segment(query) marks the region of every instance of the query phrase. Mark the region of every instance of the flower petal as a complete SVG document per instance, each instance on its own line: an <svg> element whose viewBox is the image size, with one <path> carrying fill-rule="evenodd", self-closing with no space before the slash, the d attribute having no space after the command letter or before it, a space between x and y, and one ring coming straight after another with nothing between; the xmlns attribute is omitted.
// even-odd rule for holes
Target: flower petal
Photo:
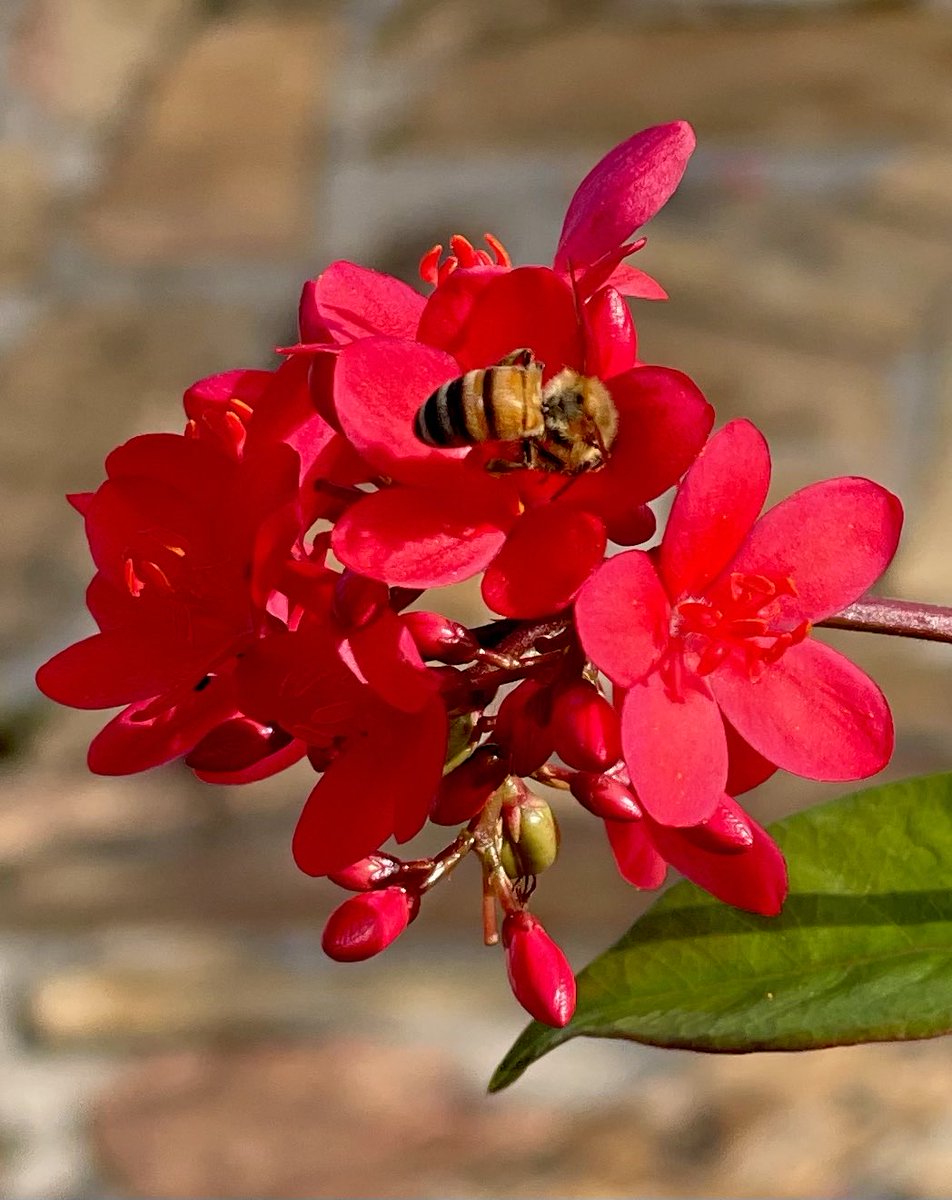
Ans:
<svg viewBox="0 0 952 1200"><path fill-rule="evenodd" d="M569 203L554 261L555 270L563 272L588 266L626 242L632 233L657 213L677 188L695 144L694 132L686 122L680 121L643 130L611 150L585 177Z"/></svg>
<svg viewBox="0 0 952 1200"><path fill-rule="evenodd" d="M333 549L340 561L354 570L393 585L424 588L458 582L483 570L503 545L507 531L517 516L515 492L505 482L473 472L464 490L454 491L434 489L397 487L373 493L350 507L337 523L332 540Z"/></svg>
<svg viewBox="0 0 952 1200"><path fill-rule="evenodd" d="M632 508L658 496L674 484L694 460L704 443L714 419L713 409L693 382L680 372L657 366L642 366L610 380L610 390L619 413L619 431L607 463L601 470L584 475L574 482L569 490L572 502L600 514L618 512L621 502Z"/></svg>
<svg viewBox="0 0 952 1200"><path fill-rule="evenodd" d="M90 771L102 775L125 775L153 768L189 752L209 731L234 714L234 690L230 679L215 676L201 691L187 689L174 702L163 701L161 697L130 705L103 727L90 743L87 760Z"/></svg>
<svg viewBox="0 0 952 1200"><path fill-rule="evenodd" d="M605 820L605 828L618 871L627 882L640 889L655 889L664 882L667 872L667 863L658 851L643 821L624 821Z"/></svg>
<svg viewBox="0 0 952 1200"><path fill-rule="evenodd" d="M585 305L582 311L585 324L585 372L603 379L610 379L631 370L636 362L637 340L634 321L622 295L612 287L603 287Z"/></svg>
<svg viewBox="0 0 952 1200"><path fill-rule="evenodd" d="M487 569L482 582L482 596L488 607L503 616L527 618L538 617L559 611L567 605L603 557L606 543L605 529L601 521L590 513L555 504L530 510L516 521L503 547Z"/></svg>
<svg viewBox="0 0 952 1200"><path fill-rule="evenodd" d="M292 848L296 864L307 874L320 876L346 867L376 850L391 835L405 842L421 829L440 779L445 753L447 724L442 704L437 701L415 715L401 714L381 704L368 725L367 736L351 738L311 792L295 829Z"/></svg>
<svg viewBox="0 0 952 1200"><path fill-rule="evenodd" d="M359 453L385 475L403 482L420 482L446 471L447 466L468 453L468 449L442 450L426 446L414 434L414 417L431 393L460 373L455 360L441 351L410 341L393 338L369 337L345 347L339 357L334 378L334 403L342 430Z"/></svg>
<svg viewBox="0 0 952 1200"><path fill-rule="evenodd" d="M466 336L466 328L472 309L480 295L493 280L506 272L506 268L489 266L455 270L439 285L426 302L416 335L418 341L445 351L455 357Z"/></svg>
<svg viewBox="0 0 952 1200"><path fill-rule="evenodd" d="M724 792L728 760L723 721L705 681L687 674L681 678L681 699L673 699L658 671L627 691L622 712L622 742L630 779L643 806L658 822L678 826L699 824L711 815Z"/></svg>
<svg viewBox="0 0 952 1200"><path fill-rule="evenodd" d="M414 338L426 299L401 280L346 261L338 260L305 286L299 309L303 340L321 341L325 332L329 332L338 343L344 344L375 335L386 335L399 338Z"/></svg>
<svg viewBox="0 0 952 1200"><path fill-rule="evenodd" d="M38 669L36 678L37 686L46 695L62 704L84 709L106 708L147 700L180 685L197 683L205 673L207 659L204 653L190 654L180 640L164 635L159 631L119 628L96 634L66 648Z"/></svg>
<svg viewBox="0 0 952 1200"><path fill-rule="evenodd" d="M822 620L860 597L885 570L895 553L902 525L903 509L897 497L872 481L855 477L841 477L820 482L801 489L768 511L754 527L729 570L792 577L798 595L783 600L784 612L792 622Z"/></svg>
<svg viewBox="0 0 952 1200"><path fill-rule="evenodd" d="M745 741L729 722L725 720L725 731L727 739L729 767L725 790L729 796L735 797L755 788L775 774L777 766L755 750Z"/></svg>
<svg viewBox="0 0 952 1200"><path fill-rule="evenodd" d="M355 663L370 687L385 701L404 712L416 712L425 706L432 698L438 687L436 677L426 668L410 634L396 614L388 609L363 628L352 631L348 639Z"/></svg>
<svg viewBox="0 0 952 1200"><path fill-rule="evenodd" d="M734 420L724 427L704 447L682 481L671 510L659 553L659 569L672 599L687 595L698 595L731 560L753 525L765 501L770 479L770 458L766 442L754 425L747 420Z"/></svg>
<svg viewBox="0 0 952 1200"><path fill-rule="evenodd" d="M582 368L583 348L574 296L568 283L548 268L530 266L508 271L495 277L482 291L474 304L456 355L462 372L494 364L516 349L529 348L544 365L544 379L548 380L566 366L578 369Z"/></svg>
<svg viewBox="0 0 952 1200"><path fill-rule="evenodd" d="M575 617L579 638L587 656L616 684L628 686L641 680L650 672L667 644L670 611L667 599L650 557L644 551L632 550L608 559L583 586L575 604Z"/></svg>
<svg viewBox="0 0 952 1200"><path fill-rule="evenodd" d="M710 676L710 684L719 705L741 736L758 752L781 768L806 778L832 781L864 778L884 768L893 749L893 725L887 702L876 684L849 660L825 644L811 638L790 648L754 682L741 665L729 659Z"/></svg>
<svg viewBox="0 0 952 1200"><path fill-rule="evenodd" d="M721 802L742 817L753 832L753 845L739 853L725 854L705 849L690 840L684 830L661 825L646 815L645 824L656 847L668 862L689 879L719 899L742 909L766 916L776 916L781 910L788 886L786 865L780 850L769 834L725 794Z"/></svg>

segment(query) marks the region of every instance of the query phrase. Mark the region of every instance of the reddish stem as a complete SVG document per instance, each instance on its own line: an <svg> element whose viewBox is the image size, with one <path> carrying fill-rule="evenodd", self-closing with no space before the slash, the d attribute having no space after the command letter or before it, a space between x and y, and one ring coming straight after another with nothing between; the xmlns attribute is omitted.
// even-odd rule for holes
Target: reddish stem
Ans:
<svg viewBox="0 0 952 1200"><path fill-rule="evenodd" d="M836 615L817 623L821 626L939 642L952 643L952 608L919 602L876 597L868 597L849 606Z"/></svg>

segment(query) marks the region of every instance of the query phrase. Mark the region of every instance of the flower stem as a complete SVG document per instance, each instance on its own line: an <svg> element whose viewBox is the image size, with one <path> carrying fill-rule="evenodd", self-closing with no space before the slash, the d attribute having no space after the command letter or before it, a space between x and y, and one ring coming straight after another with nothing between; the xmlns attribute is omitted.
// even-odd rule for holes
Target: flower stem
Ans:
<svg viewBox="0 0 952 1200"><path fill-rule="evenodd" d="M849 606L837 614L818 623L822 627L842 629L939 642L952 643L952 608L919 602L877 597L867 597Z"/></svg>

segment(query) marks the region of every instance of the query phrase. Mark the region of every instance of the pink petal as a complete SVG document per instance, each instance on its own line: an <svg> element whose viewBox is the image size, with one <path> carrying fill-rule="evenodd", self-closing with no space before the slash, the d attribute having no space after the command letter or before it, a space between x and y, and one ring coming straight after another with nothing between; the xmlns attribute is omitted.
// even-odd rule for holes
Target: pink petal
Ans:
<svg viewBox="0 0 952 1200"><path fill-rule="evenodd" d="M623 296L656 301L668 300L668 293L654 278L645 272L622 262L613 272L607 282Z"/></svg>
<svg viewBox="0 0 952 1200"><path fill-rule="evenodd" d="M402 842L415 835L423 824L441 775L446 743L446 717L441 703L435 702L418 714L403 715L381 705L366 736L351 738L311 792L295 830L292 849L296 863L308 875L322 875L345 868L374 851L393 834Z"/></svg>
<svg viewBox="0 0 952 1200"><path fill-rule="evenodd" d="M583 312L585 324L585 372L603 379L610 379L630 370L636 363L637 340L634 322L627 304L621 294L613 288L607 287L598 291L584 307Z"/></svg>
<svg viewBox="0 0 952 1200"><path fill-rule="evenodd" d="M764 437L748 420L734 420L719 431L702 450L680 486L671 511L659 555L659 570L673 599L686 595L699 595L723 567L729 563L753 525L764 503L770 479L770 456Z"/></svg>
<svg viewBox="0 0 952 1200"><path fill-rule="evenodd" d="M106 708L147 700L179 685L195 683L205 674L205 655L185 654L185 647L173 640L145 630L113 629L89 637L65 649L39 668L36 678L37 686L46 695L62 704L85 709Z"/></svg>
<svg viewBox="0 0 952 1200"><path fill-rule="evenodd" d="M627 691L622 712L622 741L630 778L642 807L660 823L679 826L699 824L711 815L724 792L728 762L723 722L705 681L685 673L680 682L681 700L673 699L658 671Z"/></svg>
<svg viewBox="0 0 952 1200"><path fill-rule="evenodd" d="M598 518L585 511L575 511L556 504L530 510L517 520L501 550L486 570L482 584L482 596L488 607L503 616L529 618L556 612L566 606L603 557L606 541L604 526Z"/></svg>
<svg viewBox="0 0 952 1200"><path fill-rule="evenodd" d="M864 778L884 768L893 749L893 725L887 702L878 687L859 668L830 647L812 638L791 647L754 682L741 664L728 660L711 675L710 684L719 705L742 737L763 756L781 768L807 778L832 781Z"/></svg>
<svg viewBox="0 0 952 1200"><path fill-rule="evenodd" d="M644 821L623 821L605 820L605 828L618 871L627 882L640 889L655 889L664 882L667 872L667 862L658 852L650 835L644 827Z"/></svg>
<svg viewBox="0 0 952 1200"><path fill-rule="evenodd" d="M548 379L566 366L578 369L582 367L583 350L574 296L568 283L544 267L523 267L498 275L484 288L474 304L456 355L463 372L494 364L517 348L529 348L545 366L544 378Z"/></svg>
<svg viewBox="0 0 952 1200"><path fill-rule="evenodd" d="M426 302L416 335L418 341L445 351L455 357L466 336L466 326L475 303L489 284L496 278L505 273L506 269L501 267L476 267L455 270L439 285Z"/></svg>
<svg viewBox="0 0 952 1200"><path fill-rule="evenodd" d="M342 430L359 453L382 474L403 482L420 482L446 471L447 466L468 453L468 449L441 450L425 446L414 434L414 419L417 412L433 391L460 374L456 361L443 352L410 341L379 337L368 337L346 347L339 356L334 379L334 403Z"/></svg>
<svg viewBox="0 0 952 1200"><path fill-rule="evenodd" d="M798 595L784 601L784 610L791 622L822 620L855 600L875 582L890 563L897 546L903 520L902 505L896 496L869 480L855 477L842 477L813 484L797 492L768 511L754 527L729 570L793 578Z"/></svg>
<svg viewBox="0 0 952 1200"><path fill-rule="evenodd" d="M392 585L423 588L458 582L483 570L503 545L507 531L517 516L515 493L505 482L473 472L463 491L397 487L373 493L350 507L339 520L332 538L334 552L343 564L354 570Z"/></svg>
<svg viewBox="0 0 952 1200"><path fill-rule="evenodd" d="M777 766L765 758L746 742L729 722L725 720L725 731L727 739L729 765L727 782L725 788L728 795L736 797L758 786L776 773Z"/></svg>
<svg viewBox="0 0 952 1200"><path fill-rule="evenodd" d="M153 768L187 753L211 730L234 713L233 687L230 680L215 678L199 692L189 689L176 702L146 701L130 705L108 723L93 739L89 747L87 759L90 771L103 775L125 775Z"/></svg>
<svg viewBox="0 0 952 1200"><path fill-rule="evenodd" d="M570 488L572 502L589 508L596 513L617 512L622 502L631 509L658 496L674 484L694 460L704 443L713 422L714 412L700 391L686 375L663 367L643 366L610 380L610 390L619 413L619 431L605 468L581 477Z"/></svg>
<svg viewBox="0 0 952 1200"><path fill-rule="evenodd" d="M754 835L753 845L739 853L723 854L701 848L686 836L687 831L658 824L646 816L645 821L654 844L667 861L689 879L719 899L742 909L766 916L776 916L781 910L788 888L786 865L780 850L769 834L736 804L728 795L721 802L735 810L746 820Z"/></svg>
<svg viewBox="0 0 952 1200"><path fill-rule="evenodd" d="M194 775L201 781L220 785L231 786L244 785L272 777L303 759L307 751L307 743L296 739L292 740L272 753L265 755L247 766L230 770L215 771L208 769L192 768Z"/></svg>
<svg viewBox="0 0 952 1200"><path fill-rule="evenodd" d="M369 685L385 702L405 712L417 712L432 700L438 686L436 677L427 670L411 636L395 613L387 609L363 628L352 631L348 639L355 662Z"/></svg>
<svg viewBox="0 0 952 1200"><path fill-rule="evenodd" d="M346 261L333 262L314 282L305 299L302 295L301 317L315 337L304 339L320 341L325 330L331 333L337 342L345 344L374 335L385 335L397 338L414 338L425 301L424 297L398 279Z"/></svg>
<svg viewBox="0 0 952 1200"><path fill-rule="evenodd" d="M628 686L641 680L650 672L668 643L669 604L654 567L647 553L635 549L608 559L584 585L576 601L575 618L579 638L587 656L616 684Z"/></svg>
<svg viewBox="0 0 952 1200"><path fill-rule="evenodd" d="M554 261L555 270L561 272L587 267L626 242L632 233L657 213L677 188L695 144L694 132L686 122L680 121L643 130L611 150L585 177L569 203Z"/></svg>

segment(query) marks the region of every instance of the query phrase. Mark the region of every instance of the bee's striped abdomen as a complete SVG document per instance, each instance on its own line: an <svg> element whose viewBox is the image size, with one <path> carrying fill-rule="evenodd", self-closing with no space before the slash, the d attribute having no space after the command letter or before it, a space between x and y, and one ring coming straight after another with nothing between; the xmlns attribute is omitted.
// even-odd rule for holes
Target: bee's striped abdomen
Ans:
<svg viewBox="0 0 952 1200"><path fill-rule="evenodd" d="M440 448L459 447L491 441L516 441L539 436L543 432L542 402L542 364L530 360L527 364L504 362L488 368L473 370L444 384L430 395L416 414L414 428L417 438L425 444Z"/></svg>

